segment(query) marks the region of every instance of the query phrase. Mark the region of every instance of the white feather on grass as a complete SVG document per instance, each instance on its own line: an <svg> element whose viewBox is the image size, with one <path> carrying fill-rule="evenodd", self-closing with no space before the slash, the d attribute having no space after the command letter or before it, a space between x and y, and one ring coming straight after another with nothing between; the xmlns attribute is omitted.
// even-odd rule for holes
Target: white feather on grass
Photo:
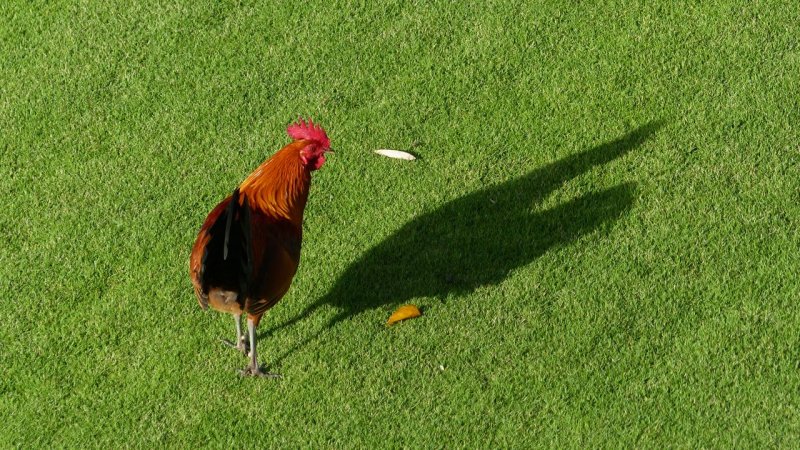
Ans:
<svg viewBox="0 0 800 450"><path fill-rule="evenodd" d="M388 149L380 149L375 151L375 153L384 156L391 158L407 160L415 160L416 158L415 156L409 153L401 151Z"/></svg>

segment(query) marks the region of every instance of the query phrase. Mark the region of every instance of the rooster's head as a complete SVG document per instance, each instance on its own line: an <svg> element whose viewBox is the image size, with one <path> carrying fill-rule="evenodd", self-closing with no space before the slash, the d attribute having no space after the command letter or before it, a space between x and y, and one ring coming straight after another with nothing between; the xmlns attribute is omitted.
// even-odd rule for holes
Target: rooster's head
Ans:
<svg viewBox="0 0 800 450"><path fill-rule="evenodd" d="M303 165L310 170L317 170L325 163L325 153L331 151L329 138L323 128L313 123L310 118L307 122L301 118L297 122L287 126L287 133L292 139L308 141L307 145L300 150L300 157Z"/></svg>

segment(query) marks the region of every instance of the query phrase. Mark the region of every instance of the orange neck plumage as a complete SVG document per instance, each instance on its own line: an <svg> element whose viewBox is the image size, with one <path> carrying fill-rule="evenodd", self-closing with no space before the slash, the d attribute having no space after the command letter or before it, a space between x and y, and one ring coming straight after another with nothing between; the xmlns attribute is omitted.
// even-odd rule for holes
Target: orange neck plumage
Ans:
<svg viewBox="0 0 800 450"><path fill-rule="evenodd" d="M311 177L309 171L301 162L300 151L310 143L305 140L296 140L286 146L263 163L243 181L239 187L240 193L245 195L251 207L277 220L287 220L299 226L302 224L302 218L308 195Z"/></svg>

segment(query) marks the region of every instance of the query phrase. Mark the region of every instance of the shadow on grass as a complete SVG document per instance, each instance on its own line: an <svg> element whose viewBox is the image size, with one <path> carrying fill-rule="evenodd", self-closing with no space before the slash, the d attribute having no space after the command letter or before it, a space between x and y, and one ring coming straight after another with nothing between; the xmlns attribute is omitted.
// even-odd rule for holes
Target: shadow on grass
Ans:
<svg viewBox="0 0 800 450"><path fill-rule="evenodd" d="M402 303L417 297L443 298L447 295L468 293L481 286L500 284L512 270L525 265L551 249L567 245L586 234L616 220L633 205L635 184L626 183L598 192L590 193L545 211L532 211L538 203L566 182L595 167L609 162L638 147L661 127L661 123L651 122L618 139L549 164L518 178L461 197L411 221L348 267L328 293L293 319L272 329L270 333L301 320L326 303L340 310L328 327L367 310Z"/></svg>

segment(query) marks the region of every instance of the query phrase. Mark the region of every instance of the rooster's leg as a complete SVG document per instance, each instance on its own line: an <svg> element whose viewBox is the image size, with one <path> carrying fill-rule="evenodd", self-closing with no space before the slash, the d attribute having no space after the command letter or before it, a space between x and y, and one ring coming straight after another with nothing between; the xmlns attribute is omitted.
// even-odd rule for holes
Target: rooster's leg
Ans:
<svg viewBox="0 0 800 450"><path fill-rule="evenodd" d="M235 322L236 328L236 344L226 339L222 339L222 342L228 346L234 348L238 350L246 356L248 352L247 343L245 342L245 338L242 332L241 321L241 314L233 314Z"/></svg>
<svg viewBox="0 0 800 450"><path fill-rule="evenodd" d="M248 318L247 322L250 342L250 365L244 369L239 373L243 376L248 376L246 375L265 377L280 378L281 375L262 371L259 366L257 361L256 342L256 324L252 318Z"/></svg>

